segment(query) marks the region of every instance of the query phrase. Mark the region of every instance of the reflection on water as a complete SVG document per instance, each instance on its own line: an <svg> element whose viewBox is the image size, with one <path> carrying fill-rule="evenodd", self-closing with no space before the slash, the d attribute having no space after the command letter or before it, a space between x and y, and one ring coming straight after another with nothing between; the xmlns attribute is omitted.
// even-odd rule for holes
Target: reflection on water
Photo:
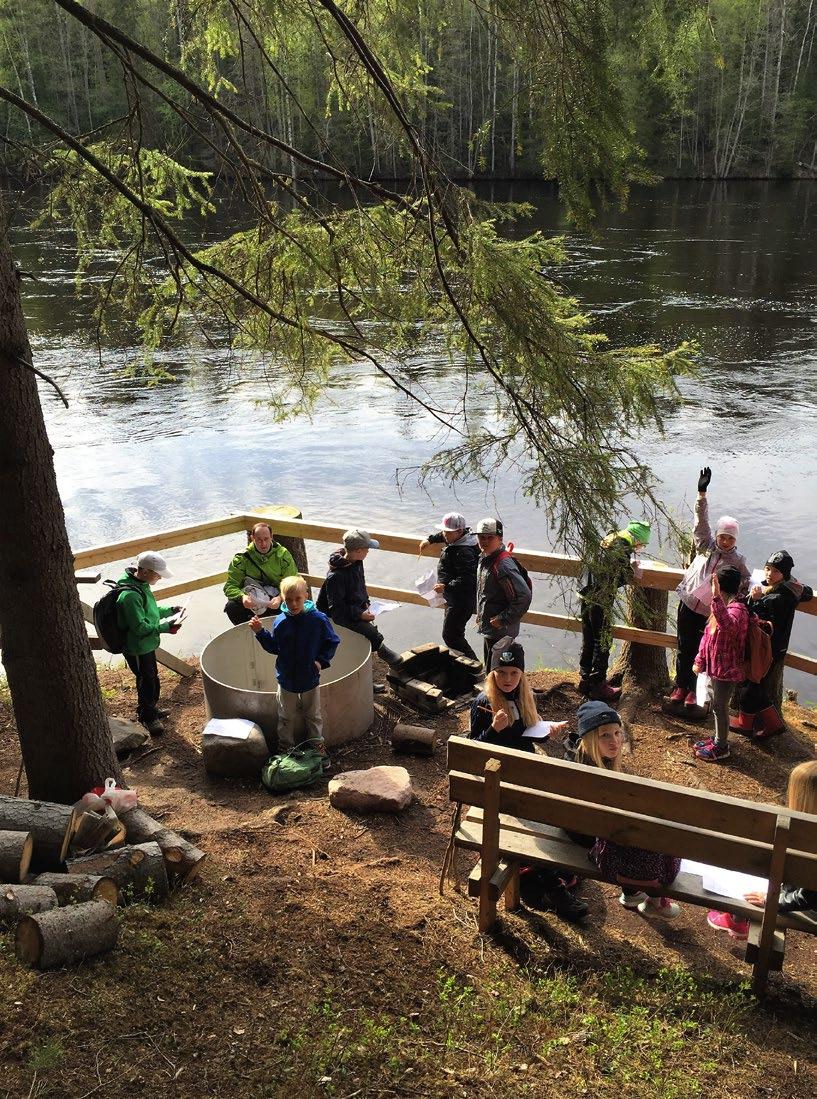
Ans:
<svg viewBox="0 0 817 1099"><path fill-rule="evenodd" d="M442 490L433 501L410 480L398 494L394 470L416 466L442 442L418 408L363 364L340 369L314 417L276 426L263 404L267 391L262 369L222 348L192 344L159 360L178 380L150 387L122 373L141 356L122 333L118 347L96 351L89 294L74 298L70 237L62 232L19 230L14 241L18 264L38 277L22 284L37 365L57 378L71 400L67 411L44 389L43 398L71 535L77 547L205 518L267 501L297 502L305 515L424 533L454 502L473 519L497 508L517 545L538 546L545 540L543 518L518 494L513 477L500 478L495 490L480 484L459 485L454 501ZM518 229L567 232L571 260L559 276L584 302L616 343L698 341L702 351L701 377L683 381L684 406L668 415L666 437L642 439L642 449L664 483L665 498L684 517L691 507L699 465L713 466L712 510L732 512L742 520L741 547L755 566L784 545L797 561L796 574L809 583L817 581L814 497L817 378L817 281L812 252L817 230L817 186L810 183L673 183L633 193L628 211L603 214L593 239L571 236L551 188L533 185L485 188L486 197L532 202L536 213ZM417 354L415 380L444 405L450 366L438 347ZM527 642L548 664L572 662L576 638L532 630ZM409 587L415 567L407 557L371 555L367 567L371 576ZM424 612L405 607L388 622L399 645L436 629ZM817 655L817 621L800 615L795 628L794 648ZM817 697L817 682L792 673L789 680L809 697ZM228 226L208 226L211 236Z"/></svg>

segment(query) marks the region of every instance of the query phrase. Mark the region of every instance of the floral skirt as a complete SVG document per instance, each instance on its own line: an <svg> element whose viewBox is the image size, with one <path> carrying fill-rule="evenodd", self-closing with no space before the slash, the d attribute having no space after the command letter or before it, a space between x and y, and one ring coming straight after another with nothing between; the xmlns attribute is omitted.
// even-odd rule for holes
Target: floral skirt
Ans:
<svg viewBox="0 0 817 1099"><path fill-rule="evenodd" d="M597 839L589 854L591 859L609 882L617 883L619 878L627 878L645 882L657 881L663 885L670 885L680 870L681 858L660 854L640 848L620 845L611 840Z"/></svg>

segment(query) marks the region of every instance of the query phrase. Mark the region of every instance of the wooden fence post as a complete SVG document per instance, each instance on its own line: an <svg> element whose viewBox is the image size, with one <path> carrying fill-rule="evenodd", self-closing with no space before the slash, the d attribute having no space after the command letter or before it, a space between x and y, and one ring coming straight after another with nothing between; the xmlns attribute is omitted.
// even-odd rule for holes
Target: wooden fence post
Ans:
<svg viewBox="0 0 817 1099"><path fill-rule="evenodd" d="M782 882L789 837L790 819L789 814L781 813L777 819L770 864L768 889L758 945L757 956L753 969L752 990L758 998L764 994L769 969L779 904L779 893Z"/></svg>
<svg viewBox="0 0 817 1099"><path fill-rule="evenodd" d="M496 921L497 898L491 884L491 879L497 867L499 852L499 835L500 829L499 816L501 765L499 760L491 759L486 762L484 770L484 800L482 830L481 871L478 927L480 932L486 932Z"/></svg>

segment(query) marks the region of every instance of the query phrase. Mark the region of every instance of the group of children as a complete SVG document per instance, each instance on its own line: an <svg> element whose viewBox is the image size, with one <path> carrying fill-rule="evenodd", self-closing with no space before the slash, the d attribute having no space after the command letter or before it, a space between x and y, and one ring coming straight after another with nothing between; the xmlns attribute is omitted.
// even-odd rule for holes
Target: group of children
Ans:
<svg viewBox="0 0 817 1099"><path fill-rule="evenodd" d="M698 713L697 675L706 674L711 682L714 735L697 741L693 750L698 759L715 763L729 758L728 738L730 730L762 741L783 732L782 703L783 670L797 604L812 599L813 591L792 577L794 561L786 549L773 552L765 562L764 583L750 586L750 574L745 558L738 551L739 522L727 514L716 522L714 535L709 522L707 493L712 475L710 467L702 468L698 478L693 537L694 555L678 587L676 682L667 702ZM606 681L607 666L612 640L612 612L617 590L641 575L637 555L649 543L650 527L636 520L603 541L597 559L581 592L583 636L580 691L589 698L614 703L621 692ZM757 684L746 677L747 636L753 614L770 626L771 664ZM730 719L730 707L735 704L738 715Z"/></svg>
<svg viewBox="0 0 817 1099"><path fill-rule="evenodd" d="M535 752L534 741L523 734L539 721L533 693L524 671L524 653L521 646L507 639L495 647L483 691L471 705L470 738L522 751ZM601 838L569 832L572 840L588 848L589 857L607 880L621 887L620 904L650 917L673 918L679 914L680 906L666 897L645 892L670 886L679 873L681 859ZM623 725L618 712L602 700L587 700L577 710L577 731L565 737L564 757L578 764L622 771L625 742ZM521 898L532 906L552 909L565 918L581 919L588 913L588 905L574 894L579 882L572 876L549 868L522 866L520 877ZM797 765L789 777L787 802L790 809L817 815L817 760ZM817 919L817 891L783 885L780 891L780 913L803 911ZM728 913L712 910L706 915L709 925L744 940L749 932L749 920L741 920ZM767 898L760 893L748 893L745 900L762 908ZM549 734L563 732L568 722L553 722ZM716 594L722 608L717 614L725 615L728 605Z"/></svg>

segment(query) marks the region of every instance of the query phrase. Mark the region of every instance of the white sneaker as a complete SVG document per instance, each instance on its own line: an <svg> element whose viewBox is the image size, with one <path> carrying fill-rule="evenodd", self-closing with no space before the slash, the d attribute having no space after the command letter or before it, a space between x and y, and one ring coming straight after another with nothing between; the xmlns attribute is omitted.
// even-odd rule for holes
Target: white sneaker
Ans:
<svg viewBox="0 0 817 1099"><path fill-rule="evenodd" d="M619 897L619 903L624 907L628 909L637 909L639 905L648 900L648 894L642 891L629 894L621 893Z"/></svg>
<svg viewBox="0 0 817 1099"><path fill-rule="evenodd" d="M681 910L679 905L664 897L648 897L645 901L638 905L638 910L642 915L649 916L655 916L663 918L674 918L678 916Z"/></svg>

